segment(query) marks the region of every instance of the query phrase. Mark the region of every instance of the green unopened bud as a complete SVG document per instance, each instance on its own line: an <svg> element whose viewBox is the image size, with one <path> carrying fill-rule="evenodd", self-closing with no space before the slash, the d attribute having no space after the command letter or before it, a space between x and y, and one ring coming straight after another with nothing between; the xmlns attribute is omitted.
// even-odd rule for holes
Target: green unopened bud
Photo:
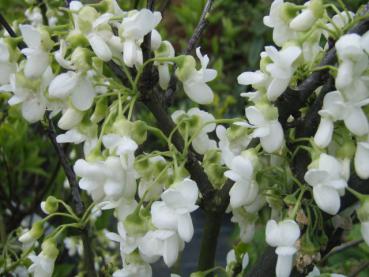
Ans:
<svg viewBox="0 0 369 277"><path fill-rule="evenodd" d="M135 121L132 125L131 136L132 138L137 144L141 144L145 142L147 138L147 127L146 122L138 120L140 121Z"/></svg>
<svg viewBox="0 0 369 277"><path fill-rule="evenodd" d="M242 126L237 126L239 125L232 124L227 130L227 136L231 143L247 137L248 135L248 129Z"/></svg>
<svg viewBox="0 0 369 277"><path fill-rule="evenodd" d="M292 195L287 195L283 200L286 204L286 205L290 206L294 206L296 204L297 200L295 196L296 195L290 194Z"/></svg>
<svg viewBox="0 0 369 277"><path fill-rule="evenodd" d="M215 163L216 164L209 164L205 166L204 167L206 173L211 183L216 188L221 188L224 183L226 179L225 175L224 177L224 172L226 171L225 167Z"/></svg>
<svg viewBox="0 0 369 277"><path fill-rule="evenodd" d="M73 52L71 56L71 61L76 67L78 69L82 71L85 71L89 69L90 68L91 56L92 56L90 52L85 48L79 47L77 47Z"/></svg>
<svg viewBox="0 0 369 277"><path fill-rule="evenodd" d="M150 175L151 170L149 161L148 159L144 159L140 160L136 159L134 163L134 167L137 172L138 172L141 177L147 179L151 174Z"/></svg>
<svg viewBox="0 0 369 277"><path fill-rule="evenodd" d="M96 102L94 113L91 115L90 119L92 122L97 124L98 123L103 119L104 119L108 110L108 101L107 97L100 97Z"/></svg>
<svg viewBox="0 0 369 277"><path fill-rule="evenodd" d="M43 254L51 259L56 259L59 253L58 249L57 248L56 242L52 239L47 239L49 240L44 241L41 246Z"/></svg>
<svg viewBox="0 0 369 277"><path fill-rule="evenodd" d="M357 213L358 217L361 222L368 222L369 220L369 198L366 198L366 200L362 202L360 207L357 209Z"/></svg>
<svg viewBox="0 0 369 277"><path fill-rule="evenodd" d="M174 178L175 182L180 182L185 178L189 177L190 175L188 171L183 167L178 167L180 168L177 168L174 175L175 175Z"/></svg>
<svg viewBox="0 0 369 277"><path fill-rule="evenodd" d="M78 25L80 29L83 33L87 33L91 31L92 27L92 23L98 16L98 12L93 7L89 6L85 6L79 11L78 16Z"/></svg>
<svg viewBox="0 0 369 277"><path fill-rule="evenodd" d="M89 43L85 35L84 35L79 31L71 31L68 35L66 39L66 41L70 44L71 48L84 47L88 47L89 45Z"/></svg>
<svg viewBox="0 0 369 277"><path fill-rule="evenodd" d="M112 131L115 133L120 135L121 136L127 136L131 137L131 135L133 127L133 123L130 121L124 118L117 120L113 123L112 127Z"/></svg>
<svg viewBox="0 0 369 277"><path fill-rule="evenodd" d="M323 1L321 0L311 0L309 6L313 13L315 18L319 18L323 17L325 9L324 8Z"/></svg>
<svg viewBox="0 0 369 277"><path fill-rule="evenodd" d="M284 3L280 11L280 15L283 21L284 21L287 23L289 23L292 19L296 17L298 13L301 9L300 7L292 3Z"/></svg>
<svg viewBox="0 0 369 277"><path fill-rule="evenodd" d="M42 221L38 221L33 224L31 229L19 237L19 241L23 243L29 243L34 241L40 238L43 234L44 229L43 228L43 223Z"/></svg>
<svg viewBox="0 0 369 277"><path fill-rule="evenodd" d="M172 45L171 45L169 41L162 41L161 45L160 46L155 52L155 56L156 58L167 57L173 57L174 55L174 50Z"/></svg>
<svg viewBox="0 0 369 277"><path fill-rule="evenodd" d="M123 223L126 231L129 236L138 237L142 236L146 234L148 230L148 223L146 219L140 214L140 208L138 207L133 213L128 216L127 217Z"/></svg>
<svg viewBox="0 0 369 277"><path fill-rule="evenodd" d="M41 208L46 214L50 214L55 212L57 211L59 206L58 199L53 196L49 196L46 200L41 203Z"/></svg>
<svg viewBox="0 0 369 277"><path fill-rule="evenodd" d="M346 158L350 159L354 157L356 149L355 145L353 141L347 141L338 149L336 154L338 158L344 159Z"/></svg>
<svg viewBox="0 0 369 277"><path fill-rule="evenodd" d="M175 73L178 79L183 82L183 81L187 80L190 76L196 69L196 62L194 58L192 56L188 55L183 55L178 57L177 58L176 63L178 67Z"/></svg>
<svg viewBox="0 0 369 277"><path fill-rule="evenodd" d="M125 262L128 264L142 264L143 262L138 250L137 248L136 250L131 253L127 255L125 255Z"/></svg>
<svg viewBox="0 0 369 277"><path fill-rule="evenodd" d="M268 121L274 120L278 119L278 109L275 107L269 104L265 103L258 103L256 106Z"/></svg>

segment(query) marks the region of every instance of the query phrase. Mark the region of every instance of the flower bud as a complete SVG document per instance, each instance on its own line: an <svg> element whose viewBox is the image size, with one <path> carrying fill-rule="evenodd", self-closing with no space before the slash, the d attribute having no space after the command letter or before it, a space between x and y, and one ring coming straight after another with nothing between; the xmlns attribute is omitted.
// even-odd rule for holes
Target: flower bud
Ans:
<svg viewBox="0 0 369 277"><path fill-rule="evenodd" d="M178 57L176 62L178 67L175 73L179 80L183 82L183 81L187 80L190 76L196 69L196 63L195 59L192 56L188 55L183 55Z"/></svg>
<svg viewBox="0 0 369 277"><path fill-rule="evenodd" d="M104 119L108 110L108 101L106 97L102 97L96 101L96 104L94 112L91 116L90 119L93 123L98 123L103 119Z"/></svg>
<svg viewBox="0 0 369 277"><path fill-rule="evenodd" d="M138 237L142 236L146 234L148 230L148 226L147 221L140 213L140 209L138 206L135 211L132 214L128 215L124 221L124 227L127 232L128 236Z"/></svg>
<svg viewBox="0 0 369 277"><path fill-rule="evenodd" d="M66 39L66 41L70 44L71 48L84 47L88 47L89 45L89 43L86 37L79 31L71 31L68 35Z"/></svg>
<svg viewBox="0 0 369 277"><path fill-rule="evenodd" d="M19 241L23 243L28 243L36 240L40 238L43 234L43 223L42 221L38 221L33 224L31 229L30 230L19 237Z"/></svg>
<svg viewBox="0 0 369 277"><path fill-rule="evenodd" d="M294 19L301 8L296 5L292 3L284 3L281 9L280 15L283 21L287 23Z"/></svg>
<svg viewBox="0 0 369 277"><path fill-rule="evenodd" d="M92 28L92 23L98 16L98 12L93 7L89 6L83 6L85 7L81 8L78 14L78 25L82 33L89 33Z"/></svg>
<svg viewBox="0 0 369 277"><path fill-rule="evenodd" d="M73 52L71 56L71 61L75 66L78 69L82 71L85 71L89 69L90 67L91 56L89 52L86 48L78 47L73 51Z"/></svg>
<svg viewBox="0 0 369 277"><path fill-rule="evenodd" d="M131 132L131 136L134 141L138 144L141 144L145 142L147 138L147 127L145 122L140 120L133 122Z"/></svg>
<svg viewBox="0 0 369 277"><path fill-rule="evenodd" d="M59 119L58 123L58 127L63 130L67 130L71 129L77 125L82 121L83 117L83 113L75 109L70 107L65 111L60 119Z"/></svg>
<svg viewBox="0 0 369 277"><path fill-rule="evenodd" d="M43 254L51 259L56 259L59 253L59 251L57 248L56 242L52 239L48 239L44 241L41 246Z"/></svg>
<svg viewBox="0 0 369 277"><path fill-rule="evenodd" d="M46 200L47 201L42 201L41 206L41 208L45 214L50 214L56 212L58 209L59 204L58 203L58 199L53 196L49 196Z"/></svg>
<svg viewBox="0 0 369 277"><path fill-rule="evenodd" d="M342 145L338 149L336 154L337 158L346 159L344 158L350 159L354 157L356 149L355 145L352 140L351 141L347 141Z"/></svg>
<svg viewBox="0 0 369 277"><path fill-rule="evenodd" d="M175 51L172 45L169 41L162 41L159 48L155 51L155 56L156 58L167 57L174 57L175 53Z"/></svg>

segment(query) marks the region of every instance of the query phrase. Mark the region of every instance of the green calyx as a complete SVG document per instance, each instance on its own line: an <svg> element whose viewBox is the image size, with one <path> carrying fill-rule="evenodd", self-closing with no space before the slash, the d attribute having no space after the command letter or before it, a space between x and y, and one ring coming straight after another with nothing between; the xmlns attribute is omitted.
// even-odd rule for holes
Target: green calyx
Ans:
<svg viewBox="0 0 369 277"><path fill-rule="evenodd" d="M50 196L46 199L44 208L46 212L50 213L49 214L53 213L57 211L59 206L58 199L53 196Z"/></svg>
<svg viewBox="0 0 369 277"><path fill-rule="evenodd" d="M176 63L178 67L175 73L178 79L183 82L184 80L185 82L196 69L196 63L195 59L192 56L188 55L184 55L176 57Z"/></svg>
<svg viewBox="0 0 369 277"><path fill-rule="evenodd" d="M301 9L301 6L296 5L292 3L284 3L280 11L280 15L283 21L284 21L287 23L289 23L292 19L296 17L298 13Z"/></svg>
<svg viewBox="0 0 369 277"><path fill-rule="evenodd" d="M145 235L149 229L149 226L147 218L141 213L141 209L139 205L135 211L126 218L123 224L127 233L129 236L138 237Z"/></svg>
<svg viewBox="0 0 369 277"><path fill-rule="evenodd" d="M30 232L31 237L36 240L40 238L43 234L44 229L43 226L43 222L41 221L36 221L32 226L32 227L29 232Z"/></svg>
<svg viewBox="0 0 369 277"><path fill-rule="evenodd" d="M42 253L46 256L52 259L56 259L59 253L59 251L57 248L57 247L56 243L54 239L48 239L44 241L41 246L42 250Z"/></svg>

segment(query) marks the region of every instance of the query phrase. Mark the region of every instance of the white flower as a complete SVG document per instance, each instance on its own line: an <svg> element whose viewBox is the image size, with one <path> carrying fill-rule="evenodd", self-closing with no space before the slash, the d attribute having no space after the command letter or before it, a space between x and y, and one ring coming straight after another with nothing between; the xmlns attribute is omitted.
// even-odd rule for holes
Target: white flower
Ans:
<svg viewBox="0 0 369 277"><path fill-rule="evenodd" d="M266 88L269 82L270 77L262 71L258 70L259 71L251 72L244 72L238 76L237 80L239 84L244 85L251 85L256 89L262 88Z"/></svg>
<svg viewBox="0 0 369 277"><path fill-rule="evenodd" d="M30 254L28 257L32 262L32 263L28 269L29 272L33 274L34 277L51 277L54 270L55 261L58 255L58 251L56 247L55 243L45 240L42 245L42 250L39 255Z"/></svg>
<svg viewBox="0 0 369 277"><path fill-rule="evenodd" d="M77 176L81 177L79 184L80 188L87 191L91 196L95 202L100 202L104 200L115 201L119 199L123 196L128 199L130 199L134 197L136 190L136 184L135 175L129 170L125 170L119 157L110 156L104 161L88 162L82 159L77 160L74 166L74 170Z"/></svg>
<svg viewBox="0 0 369 277"><path fill-rule="evenodd" d="M24 41L29 48L23 48L21 52L27 57L26 65L25 63L24 73L27 78L36 78L42 75L49 65L49 53L45 51L42 42L42 35L40 31L30 25L20 25L19 28L21 32Z"/></svg>
<svg viewBox="0 0 369 277"><path fill-rule="evenodd" d="M106 232L105 234L107 238L113 241L121 243L120 244L120 248L121 256L123 257L131 253L137 248L138 244L138 239L135 237L129 237L127 233L122 222L118 222L118 234L110 232Z"/></svg>
<svg viewBox="0 0 369 277"><path fill-rule="evenodd" d="M190 134L188 135L193 136L192 145L195 151L200 154L205 154L209 150L218 148L215 141L209 138L208 133L215 131L216 124L210 122L215 120L214 116L207 112L203 111L198 108L192 108L186 113L180 109L172 114L172 118L175 123L178 123L183 115L186 115L190 117L198 117L197 127L203 126L197 134ZM194 129L197 130L197 128Z"/></svg>
<svg viewBox="0 0 369 277"><path fill-rule="evenodd" d="M332 156L322 153L319 158L319 163L318 168L313 168L308 170L305 175L304 178L307 183L313 187L313 193L314 199L319 208L329 214L334 215L339 211L340 205L340 196L344 195L347 182L345 178L342 174L342 164L336 159Z"/></svg>
<svg viewBox="0 0 369 277"><path fill-rule="evenodd" d="M207 67L209 63L209 59L207 55L202 56L199 46L196 50L197 57L198 57L201 63L201 69L197 71L194 65L193 68L189 69L190 71L184 79L180 79L183 83L183 87L185 92L190 99L196 103L204 105L212 103L214 98L213 93L210 87L206 83L211 81L215 79L217 75L217 71L213 69L208 69Z"/></svg>
<svg viewBox="0 0 369 277"><path fill-rule="evenodd" d="M8 46L5 42L3 38L0 38L0 85L5 85L10 83L10 76L14 73L16 72L17 64L10 61L11 57L10 56L10 52Z"/></svg>
<svg viewBox="0 0 369 277"><path fill-rule="evenodd" d="M153 231L149 231L144 237L140 238L138 246L141 256L145 261L150 263L155 262L161 255L165 263L170 268L176 261L178 257L178 253L182 250L184 245L182 240L178 236L176 232L172 230L155 230Z"/></svg>
<svg viewBox="0 0 369 277"><path fill-rule="evenodd" d="M133 165L135 157L134 158L134 153L138 147L138 146L135 141L130 138L126 136L122 136L114 134L108 134L103 136L103 143L106 148L109 149L111 154L114 154L120 156L123 168L129 170L127 169L131 169L133 170ZM132 172L132 175L136 173Z"/></svg>
<svg viewBox="0 0 369 277"><path fill-rule="evenodd" d="M256 199L258 192L258 187L256 183L252 180L253 174L253 165L251 161L246 157L240 155L233 158L230 169L224 173L224 175L235 182L229 192L230 198L230 204L233 209L246 205L250 204Z"/></svg>
<svg viewBox="0 0 369 277"><path fill-rule="evenodd" d="M274 0L271 6L270 13L269 15L264 17L263 20L264 24L269 27L274 29L273 30L273 41L277 44L275 45L281 46L287 41L292 40L296 38L296 32L289 27L289 22L285 20L282 16L282 10L284 5L284 1L282 0Z"/></svg>
<svg viewBox="0 0 369 277"><path fill-rule="evenodd" d="M288 87L292 77L295 70L294 64L302 52L301 48L296 46L289 46L279 51L273 46L266 46L265 49L268 56L273 62L267 65L266 69L271 75L273 79L268 87L267 92L268 99L271 101L275 101Z"/></svg>
<svg viewBox="0 0 369 277"><path fill-rule="evenodd" d="M287 219L278 223L273 220L269 220L266 226L266 241L271 247L276 247L276 253L278 256L276 268L276 277L288 277L292 269L293 256L297 250L295 246L294 246L297 240L300 236L300 230L298 224L292 220Z"/></svg>
<svg viewBox="0 0 369 277"><path fill-rule="evenodd" d="M155 227L162 229L176 230L182 240L189 242L192 238L194 231L190 213L197 209L199 207L195 204L198 197L198 190L197 185L193 180L186 178L181 181L175 183L168 189L162 193L161 197L163 201L157 201L153 203L151 208L152 220Z"/></svg>
<svg viewBox="0 0 369 277"><path fill-rule="evenodd" d="M14 94L12 96L8 101L9 105L14 105L21 104L21 109L22 115L29 123L34 123L42 119L49 103L46 98L45 95L47 88L53 77L50 67L43 73L40 84L37 86L25 86L23 79L21 82L15 74L10 76L10 84L0 87L0 91L10 91Z"/></svg>
<svg viewBox="0 0 369 277"><path fill-rule="evenodd" d="M231 140L229 139L227 134L227 130L224 126L220 125L218 125L216 129L216 134L219 140L219 144L218 146L221 151L222 159L223 163L225 163L229 168L231 167L231 163L234 157L240 154L242 150L246 149L250 142L252 138L248 135L247 131L245 131L243 136L240 136L236 139Z"/></svg>
<svg viewBox="0 0 369 277"><path fill-rule="evenodd" d="M152 275L152 270L150 265L145 263L142 263L138 264L129 264L124 266L123 269L116 271L113 273L113 277L151 277Z"/></svg>
<svg viewBox="0 0 369 277"><path fill-rule="evenodd" d="M356 174L361 178L364 179L368 179L369 177L369 142L367 141L363 141L357 143L356 151L354 160L355 170Z"/></svg>
<svg viewBox="0 0 369 277"><path fill-rule="evenodd" d="M366 135L369 131L369 124L366 116L361 107L368 104L368 100L359 101L345 100L345 96L337 90L329 93L324 97L322 110L320 110L321 120L316 134L314 140L317 145L323 148L328 146L331 141L334 128L334 121L343 120L347 129L352 133L358 136Z"/></svg>
<svg viewBox="0 0 369 277"><path fill-rule="evenodd" d="M96 91L90 79L87 75L80 72L69 71L59 75L54 78L50 84L49 91L50 96L55 98L64 99L70 96L72 103L77 110L84 111L88 110L92 106Z"/></svg>
<svg viewBox="0 0 369 277"><path fill-rule="evenodd" d="M166 89L168 88L171 76L170 77L169 66L170 62L155 62L154 64L157 66L159 75L159 84L162 89ZM175 51L172 45L169 41L163 41L158 51L155 51L155 58L171 58L175 57ZM151 33L154 34L154 32Z"/></svg>
<svg viewBox="0 0 369 277"><path fill-rule="evenodd" d="M132 11L128 16L124 18L120 27L120 35L123 40L123 60L126 65L130 67L142 65L143 61L142 52L140 46L143 41L144 36L152 31L160 22L162 17L160 12L153 12L147 9L143 9L139 11Z"/></svg>
<svg viewBox="0 0 369 277"><path fill-rule="evenodd" d="M246 116L250 124L243 122L237 122L236 124L240 126L250 127L255 129L251 135L252 137L256 138L256 137L260 138L260 142L264 150L269 153L275 152L281 148L284 142L284 135L282 127L277 118L275 112L272 108L265 108L261 109L255 106L251 106L246 108Z"/></svg>
<svg viewBox="0 0 369 277"><path fill-rule="evenodd" d="M323 7L319 2L319 1L312 0L305 3L306 8L301 11L295 18L291 20L290 25L289 23L290 28L296 31L303 32L308 31L321 16L320 14L322 11Z"/></svg>

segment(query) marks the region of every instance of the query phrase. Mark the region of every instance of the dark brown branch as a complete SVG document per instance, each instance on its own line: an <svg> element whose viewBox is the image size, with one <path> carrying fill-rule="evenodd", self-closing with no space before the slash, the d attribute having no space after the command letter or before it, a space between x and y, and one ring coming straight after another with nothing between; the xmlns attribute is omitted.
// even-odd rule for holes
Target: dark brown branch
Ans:
<svg viewBox="0 0 369 277"><path fill-rule="evenodd" d="M56 133L55 127L51 119L47 115L47 119L49 126L48 131L48 135L51 142L56 151L60 161L62 167L64 171L71 188L71 192L73 200L74 205L77 213L79 215L83 214L84 210L84 206L80 196L77 178L69 160L61 145L57 143L56 138L57 134Z"/></svg>
<svg viewBox="0 0 369 277"><path fill-rule="evenodd" d="M217 242L221 226L222 226L223 213L207 211L205 216L206 216L203 233L203 238L201 242L200 254L199 257L197 271L204 271L214 267L214 263L216 250L217 246ZM210 276L213 274L209 274L206 276Z"/></svg>
<svg viewBox="0 0 369 277"><path fill-rule="evenodd" d="M344 243L340 245L335 247L326 255L323 258L320 262L322 264L324 264L325 261L332 256L343 251L344 251L349 248L354 247L360 244L365 240L362 239L357 239L359 240L350 241L346 243Z"/></svg>
<svg viewBox="0 0 369 277"><path fill-rule="evenodd" d="M42 0L37 0L39 8L40 8L43 22L43 23L46 27L48 24L47 11L47 7L46 3Z"/></svg>

